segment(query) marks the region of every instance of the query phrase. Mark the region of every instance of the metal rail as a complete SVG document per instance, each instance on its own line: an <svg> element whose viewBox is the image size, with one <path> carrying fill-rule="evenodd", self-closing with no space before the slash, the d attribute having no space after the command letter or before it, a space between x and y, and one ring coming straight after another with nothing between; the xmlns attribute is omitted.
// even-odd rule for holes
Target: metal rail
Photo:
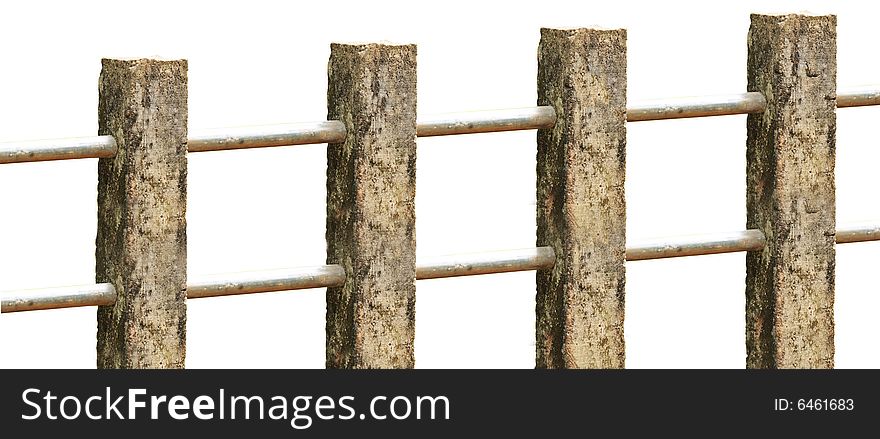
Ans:
<svg viewBox="0 0 880 439"><path fill-rule="evenodd" d="M189 283L187 287L187 299L200 298L291 290L338 286L345 284L345 270L340 265L323 265L321 266L217 275L208 276Z"/></svg>
<svg viewBox="0 0 880 439"><path fill-rule="evenodd" d="M875 225L871 225L851 226L839 228L838 229L835 237L838 244L874 241L880 241L880 224Z"/></svg>
<svg viewBox="0 0 880 439"><path fill-rule="evenodd" d="M235 149L343 142L346 135L345 125L338 121L271 125L249 127L212 129L189 136L188 152L218 151ZM555 124L556 115L552 107L542 106L530 108L453 113L433 116L418 122L417 135L422 137L550 128ZM755 113L764 112L767 102L759 92L728 95L677 98L636 102L627 108L627 118L629 122ZM116 143L110 135L80 138L0 143L0 164L71 159L111 157L116 153ZM867 86L838 93L837 99L838 107L880 105L880 86Z"/></svg>
<svg viewBox="0 0 880 439"><path fill-rule="evenodd" d="M322 266L218 275L201 278L189 283L187 287L187 298L199 298L338 286L345 283L345 272L340 265L322 265ZM431 258L416 266L416 280L535 270L551 268L555 262L554 250L548 246L526 249L454 255ZM626 261L633 261L761 250L765 245L765 237L758 229L745 231L688 236L641 241L626 248ZM31 290L13 291L0 293L0 309L2 313L85 306L108 305L115 302L116 294L112 284L102 284ZM880 240L880 225L840 228L836 234L836 242L840 244Z"/></svg>
<svg viewBox="0 0 880 439"><path fill-rule="evenodd" d="M189 137L188 142L188 152L219 151L237 149L297 145L324 143L336 143L344 141L346 136L346 127L341 121L326 121L322 122L270 125L247 127L211 129Z"/></svg>
<svg viewBox="0 0 880 439"><path fill-rule="evenodd" d="M86 285L24 290L12 292L5 292L0 295L0 312L4 313L88 306L111 305L116 301L116 293L112 284L106 283Z"/></svg>
<svg viewBox="0 0 880 439"><path fill-rule="evenodd" d="M430 279L522 271L534 270L553 267L555 260L555 253L551 247L539 247L526 249L454 255L430 258L425 264L417 264L416 271L416 279Z"/></svg>
<svg viewBox="0 0 880 439"><path fill-rule="evenodd" d="M839 108L866 106L880 105L880 87L873 85L871 86L865 86L850 88L838 94L836 101Z"/></svg>
<svg viewBox="0 0 880 439"><path fill-rule="evenodd" d="M43 161L91 158L99 158L112 157L116 154L117 148L116 142L112 136L87 137L19 142L0 143L0 164Z"/></svg>
<svg viewBox="0 0 880 439"><path fill-rule="evenodd" d="M766 108L767 103L763 95L757 92L749 92L740 94L699 97L688 97L658 100L652 100L635 103L627 108L627 121L629 122L699 117L742 114L763 112Z"/></svg>
<svg viewBox="0 0 880 439"><path fill-rule="evenodd" d="M556 114L553 108L548 106L503 110L475 111L471 112L451 113L434 116L425 121L419 121L417 125L417 136L422 137L510 131L546 128L553 127L556 121Z"/></svg>
<svg viewBox="0 0 880 439"><path fill-rule="evenodd" d="M685 236L674 239L653 239L640 242L632 246L628 246L626 250L626 261L634 261L667 258L725 253L760 250L764 248L766 240L764 234L759 230L752 229L744 231Z"/></svg>

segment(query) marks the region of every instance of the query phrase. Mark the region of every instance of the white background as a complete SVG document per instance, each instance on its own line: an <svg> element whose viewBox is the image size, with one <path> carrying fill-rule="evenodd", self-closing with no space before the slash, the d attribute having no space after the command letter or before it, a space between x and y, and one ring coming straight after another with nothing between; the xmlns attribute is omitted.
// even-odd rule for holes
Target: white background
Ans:
<svg viewBox="0 0 880 439"><path fill-rule="evenodd" d="M189 131L215 127L322 120L326 118L326 68L330 42L417 42L419 114L535 106L536 51L540 26L628 28L628 100L743 92L746 84L746 38L750 11L838 13L838 87L880 83L878 2L674 2L458 2L242 2L238 3L155 1L127 2L7 2L0 12L0 141L95 135L97 128L97 83L101 57L183 57L189 60ZM325 145L312 145L189 155L188 272L190 277L206 274L324 264ZM535 246L535 135L534 131L419 139L417 189L418 257ZM739 230L745 225L745 115L628 124L627 183L628 239ZM626 367L744 368L744 253L627 263L626 328ZM0 290L94 283L97 159L0 166ZM534 272L417 282L416 363L419 368L534 368ZM244 367L321 368L324 364L324 290L306 290L188 301L187 367L197 368ZM0 316L0 367L95 367L95 307L10 314ZM880 368L878 305L880 242L842 245L837 249L836 366ZM838 110L837 175L837 224L880 220L878 119L880 107Z"/></svg>

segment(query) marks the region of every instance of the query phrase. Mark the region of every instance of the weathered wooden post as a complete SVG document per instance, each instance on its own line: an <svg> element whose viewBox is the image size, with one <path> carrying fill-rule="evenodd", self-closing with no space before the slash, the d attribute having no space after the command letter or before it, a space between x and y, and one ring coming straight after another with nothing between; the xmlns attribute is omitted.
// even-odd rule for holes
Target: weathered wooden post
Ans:
<svg viewBox="0 0 880 439"><path fill-rule="evenodd" d="M556 110L557 118L554 128L539 130L537 138L537 246L552 246L556 254L556 262L552 270L540 270L537 274L536 318L536 367L542 368L624 368L625 210L624 183L625 179L626 113L626 30L563 29L542 29L538 55L538 105L550 105Z"/></svg>
<svg viewBox="0 0 880 439"><path fill-rule="evenodd" d="M748 39L748 90L763 93L767 100L766 112L747 116L747 227L761 229L766 236L767 244L763 251L750 252L747 256L746 305L747 368L833 368L834 359L835 201L836 16L752 15Z"/></svg>
<svg viewBox="0 0 880 439"><path fill-rule="evenodd" d="M328 368L410 368L414 367L415 295L415 174L416 152L416 47L412 45L352 45L332 44L328 76L328 119L344 121L347 129L346 141L328 145L327 196L327 264L341 264L347 273L345 285L327 289L326 363Z"/></svg>
<svg viewBox="0 0 880 439"><path fill-rule="evenodd" d="M98 308L97 363L98 368L183 368L185 358L186 318L186 283L187 115L187 64L185 60L163 61L149 59L127 60L104 59L99 84L99 135L113 135L118 148L115 157L99 159L98 198L98 221L96 245L96 282L112 282L118 297L114 305L102 306Z"/></svg>

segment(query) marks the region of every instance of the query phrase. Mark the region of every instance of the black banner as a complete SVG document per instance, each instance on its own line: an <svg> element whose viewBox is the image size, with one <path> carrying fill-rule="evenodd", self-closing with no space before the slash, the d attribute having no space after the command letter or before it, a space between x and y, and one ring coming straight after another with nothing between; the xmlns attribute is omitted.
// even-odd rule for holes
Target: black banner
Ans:
<svg viewBox="0 0 880 439"><path fill-rule="evenodd" d="M448 434L569 435L588 437L595 434L616 434L625 437L643 433L712 436L746 433L762 438L772 433L817 433L875 435L880 423L880 372L847 370L823 371L669 371L421 370L397 371L287 370L90 371L56 370L3 370L1 431L42 437L51 434L87 434L97 437L156 433L245 435L252 437L338 436L344 434L396 436Z"/></svg>

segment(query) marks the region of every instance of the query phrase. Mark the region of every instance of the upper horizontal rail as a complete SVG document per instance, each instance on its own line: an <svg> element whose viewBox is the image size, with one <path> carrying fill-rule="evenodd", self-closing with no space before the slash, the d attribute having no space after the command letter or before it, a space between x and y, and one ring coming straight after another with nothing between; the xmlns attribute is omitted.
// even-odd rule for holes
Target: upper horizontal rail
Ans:
<svg viewBox="0 0 880 439"><path fill-rule="evenodd" d="M836 101L839 108L866 106L880 105L880 87L874 85L869 86L864 86L849 88L842 92L838 93Z"/></svg>
<svg viewBox="0 0 880 439"><path fill-rule="evenodd" d="M416 271L416 279L420 280L475 275L534 270L553 267L555 260L555 254L553 249L549 247L539 247L526 249L453 255L429 258L424 264L417 264Z"/></svg>
<svg viewBox="0 0 880 439"><path fill-rule="evenodd" d="M347 133L344 124L338 120L308 123L284 124L207 130L190 136L188 142L188 152L197 152L321 143L336 143L344 141ZM417 125L417 135L423 137L549 128L555 126L556 114L551 106L441 114L419 121ZM767 103L761 93L749 92L741 94L676 98L638 102L627 107L627 122L669 119L757 113L764 112ZM0 143L0 164L71 159L112 157L116 152L116 144L111 135L79 138ZM880 105L880 86L867 86L838 93L837 102L839 107Z"/></svg>
<svg viewBox="0 0 880 439"><path fill-rule="evenodd" d="M765 111L767 103L763 95L757 92L749 92L739 94L696 97L687 97L658 100L650 100L636 103L627 107L627 121L629 122L699 117L759 113Z"/></svg>
<svg viewBox="0 0 880 439"><path fill-rule="evenodd" d="M422 137L495 132L549 128L554 126L556 119L556 114L553 108L548 106L526 108L450 113L434 116L425 121L419 121L417 125L417 136Z"/></svg>
<svg viewBox="0 0 880 439"><path fill-rule="evenodd" d="M247 127L210 129L189 137L188 142L188 152L219 151L237 149L325 143L336 143L344 141L346 136L346 127L341 121L325 121L321 122L270 125Z"/></svg>
<svg viewBox="0 0 880 439"><path fill-rule="evenodd" d="M321 266L228 274L207 276L187 284L187 295L188 299L234 295L315 288L340 286L344 284L346 276L343 268L338 265L325 265Z"/></svg>
<svg viewBox="0 0 880 439"><path fill-rule="evenodd" d="M847 243L852 243L874 241L880 241L880 224L871 225L851 226L839 228L836 232L836 243L840 244Z"/></svg>
<svg viewBox="0 0 880 439"><path fill-rule="evenodd" d="M344 284L346 275L343 268L337 264L310 267L208 276L190 282L187 287L187 298L198 298L339 286ZM430 258L416 265L416 280L534 270L552 268L555 262L555 253L549 246L525 249L454 255ZM765 237L758 229L737 232L719 233L647 240L626 247L626 261L632 261L760 250L765 247ZM0 294L0 309L3 313L70 307L108 305L115 302L116 293L111 284L92 285L6 292ZM875 225L840 228L835 235L838 244L880 240L880 224Z"/></svg>
<svg viewBox="0 0 880 439"><path fill-rule="evenodd" d="M87 137L41 140L17 142L0 143L0 164L45 161L90 158L99 158L112 157L116 154L117 148L116 142L112 136Z"/></svg>
<svg viewBox="0 0 880 439"><path fill-rule="evenodd" d="M766 243L765 236L760 230L751 229L743 231L684 236L673 239L653 239L642 241L626 248L626 261L633 261L713 254L747 251L753 251L763 249Z"/></svg>
<svg viewBox="0 0 880 439"><path fill-rule="evenodd" d="M24 290L12 292L4 292L0 298L0 312L6 313L11 312L29 311L87 306L110 305L116 301L116 293L112 284L106 283L87 285Z"/></svg>

